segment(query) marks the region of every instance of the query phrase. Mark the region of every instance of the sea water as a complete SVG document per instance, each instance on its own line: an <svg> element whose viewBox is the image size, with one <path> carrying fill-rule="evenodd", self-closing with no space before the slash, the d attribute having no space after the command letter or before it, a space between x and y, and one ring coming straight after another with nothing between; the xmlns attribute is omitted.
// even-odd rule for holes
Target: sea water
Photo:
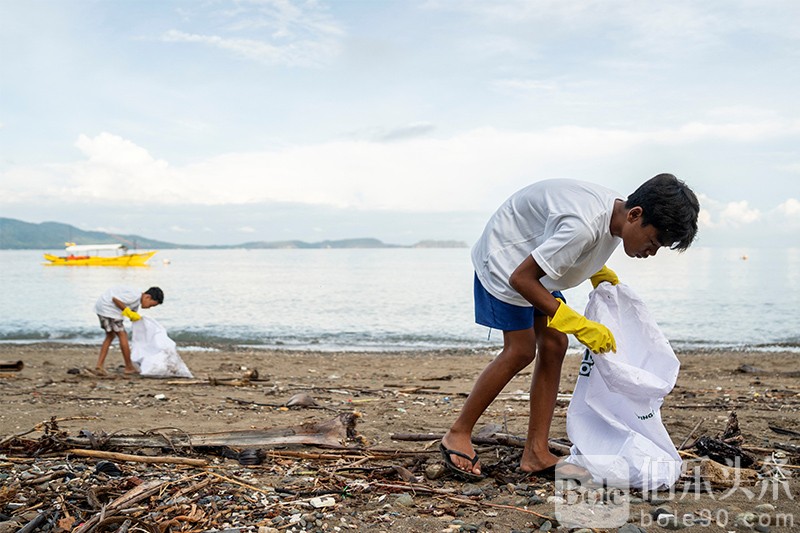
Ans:
<svg viewBox="0 0 800 533"><path fill-rule="evenodd" d="M41 251L0 251L0 342L48 341L98 343L102 337L94 310L95 301L108 287L127 284L143 291L154 284L165 290L165 304L142 312L158 320L184 349L214 343L316 350L398 350L499 347L503 334L474 324L472 302L473 273L468 249L390 249L232 250L162 250L143 268L45 266ZM800 351L800 248L776 249L723 249L696 247L682 254L663 249L656 257L645 260L629 259L618 249L608 265L641 296L675 348L783 350ZM592 287L588 282L565 293L571 306L582 311Z"/></svg>

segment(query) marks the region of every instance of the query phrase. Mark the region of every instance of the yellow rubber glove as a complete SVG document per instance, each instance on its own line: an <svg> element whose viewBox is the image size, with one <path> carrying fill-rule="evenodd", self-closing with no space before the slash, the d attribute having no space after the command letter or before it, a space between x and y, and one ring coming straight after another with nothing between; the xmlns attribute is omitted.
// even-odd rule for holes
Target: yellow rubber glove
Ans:
<svg viewBox="0 0 800 533"><path fill-rule="evenodd" d="M141 319L141 317L137 312L133 311L128 307L126 307L126 308L122 310L122 315L129 318L129 319L133 322L137 321Z"/></svg>
<svg viewBox="0 0 800 533"><path fill-rule="evenodd" d="M614 271L604 265L599 271L590 277L591 282L594 288L597 288L598 285L603 282L608 282L614 285L618 284L620 280Z"/></svg>
<svg viewBox="0 0 800 533"><path fill-rule="evenodd" d="M606 327L598 322L592 321L581 315L562 302L553 317L548 319L548 326L564 333L573 334L579 341L590 349L593 353L605 353L609 351L616 351L616 345L614 337L610 330Z"/></svg>

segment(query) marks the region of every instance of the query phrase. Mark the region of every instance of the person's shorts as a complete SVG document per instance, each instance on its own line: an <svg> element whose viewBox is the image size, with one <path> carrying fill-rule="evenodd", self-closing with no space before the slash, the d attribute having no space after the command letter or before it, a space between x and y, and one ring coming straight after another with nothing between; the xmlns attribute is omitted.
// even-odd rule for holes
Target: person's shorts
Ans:
<svg viewBox="0 0 800 533"><path fill-rule="evenodd" d="M528 329L532 327L535 316L545 316L543 312L533 307L524 307L506 303L491 295L482 285L476 274L474 280L474 290L475 320L477 324L504 331L512 331ZM560 291L553 291L552 295L566 303L566 299Z"/></svg>
<svg viewBox="0 0 800 533"><path fill-rule="evenodd" d="M122 319L116 319L98 315L99 321L102 329L108 333L115 332L125 331L123 321Z"/></svg>

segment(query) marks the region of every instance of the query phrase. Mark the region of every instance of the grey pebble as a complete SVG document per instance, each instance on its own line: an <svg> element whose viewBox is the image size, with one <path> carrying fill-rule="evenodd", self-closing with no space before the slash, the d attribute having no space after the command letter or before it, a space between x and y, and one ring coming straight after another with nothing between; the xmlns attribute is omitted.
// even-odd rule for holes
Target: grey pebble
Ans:
<svg viewBox="0 0 800 533"><path fill-rule="evenodd" d="M413 506L414 502L413 498L410 494L406 493L401 493L403 494L399 494L395 500L395 504L407 507Z"/></svg>
<svg viewBox="0 0 800 533"><path fill-rule="evenodd" d="M464 484L462 491L462 495L469 496L476 496L483 495L483 490L479 487L475 485L469 484Z"/></svg>
<svg viewBox="0 0 800 533"><path fill-rule="evenodd" d="M669 507L663 506L655 509L650 512L651 517L656 520L662 515L674 515L674 511Z"/></svg>

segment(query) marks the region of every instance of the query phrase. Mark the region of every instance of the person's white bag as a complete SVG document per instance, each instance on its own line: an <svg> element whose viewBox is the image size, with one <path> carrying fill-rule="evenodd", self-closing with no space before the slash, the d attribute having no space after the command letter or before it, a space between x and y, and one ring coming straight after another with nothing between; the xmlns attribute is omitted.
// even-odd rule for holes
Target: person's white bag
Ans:
<svg viewBox="0 0 800 533"><path fill-rule="evenodd" d="M152 318L144 316L139 320L132 323L131 358L135 364L140 366L140 375L150 377L180 377L193 378L192 374L179 355L176 348L176 344L167 334L165 328Z"/></svg>
<svg viewBox="0 0 800 533"><path fill-rule="evenodd" d="M673 388L677 380L680 364L666 338L651 316L644 303L628 285L601 283L590 295L585 314L587 318L601 323L610 329L616 339L617 351L606 354L593 354L586 350L567 415L567 434L573 445L567 461L585 468L592 474L594 481L608 484L650 490L673 485L680 476L682 461L661 420L660 409L664 398Z"/></svg>

